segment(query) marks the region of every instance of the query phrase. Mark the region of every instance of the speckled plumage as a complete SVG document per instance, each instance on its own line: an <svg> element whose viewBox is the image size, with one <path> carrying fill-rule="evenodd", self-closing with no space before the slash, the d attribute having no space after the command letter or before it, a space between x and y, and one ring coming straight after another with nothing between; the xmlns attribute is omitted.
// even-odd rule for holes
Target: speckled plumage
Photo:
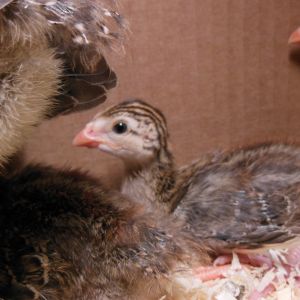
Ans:
<svg viewBox="0 0 300 300"><path fill-rule="evenodd" d="M7 300L43 299L54 300L62 299L66 300L135 299L158 299L166 295L166 299L185 299L183 290L177 286L172 276L178 271L180 275L184 266L188 268L194 262L207 263L209 260L204 247L198 247L180 229L180 225L172 220L163 220L156 216L146 213L142 207L135 204L120 194L106 191L96 180L75 171L58 171L49 167L31 166L9 178L0 180L1 197L0 208L0 298Z"/></svg>
<svg viewBox="0 0 300 300"><path fill-rule="evenodd" d="M188 183L185 188L186 192L175 210L175 214L186 220L190 229L202 238L215 238L223 242L223 246L227 248L246 248L266 246L270 247L297 238L300 232L300 150L298 146L279 144L268 144L235 151L231 153L225 153L217 156L214 161L203 164L193 172L192 176L187 176Z"/></svg>
<svg viewBox="0 0 300 300"><path fill-rule="evenodd" d="M132 198L144 201L145 205L150 206L156 210L164 210L177 216L184 223L187 230L196 236L199 241L204 241L218 252L228 251L233 249L274 247L278 245L282 247L299 236L300 232L300 148L292 145L276 144L260 145L247 149L242 149L231 152L208 155L197 162L179 169L175 169L172 157L168 148L166 123L160 113L149 105L138 100L122 103L99 114L86 127L86 138L94 142L94 146L105 144L112 147L109 152L122 158L126 165L139 167L130 168L124 183L122 191ZM127 124L128 129L124 136L108 133L113 130L110 124L115 124L119 120L124 120ZM155 124L156 133L152 133L152 144L147 141L148 128L143 129L139 124L146 121ZM136 153L131 158L129 153ZM132 135L132 130L138 131ZM124 152L117 151L118 147Z"/></svg>

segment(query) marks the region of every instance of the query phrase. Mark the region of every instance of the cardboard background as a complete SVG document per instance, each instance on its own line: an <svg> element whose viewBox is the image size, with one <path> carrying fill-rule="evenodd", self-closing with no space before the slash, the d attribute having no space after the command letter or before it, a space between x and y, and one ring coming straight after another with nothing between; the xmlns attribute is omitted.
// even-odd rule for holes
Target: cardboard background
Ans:
<svg viewBox="0 0 300 300"><path fill-rule="evenodd" d="M107 103L95 109L82 113L59 118L46 122L39 127L27 144L25 153L26 161L31 161L47 163L57 166L68 166L79 167L103 178L106 183L115 184L122 173L122 165L117 159L93 150L75 148L71 146L72 138L95 113L102 108L129 97L140 97L159 107L167 115L173 148L178 164L186 163L198 157L203 153L217 149L226 149L267 140L288 140L300 142L300 66L289 58L291 51L287 45L289 34L300 25L300 0L171 0L157 1L123 0L121 7L130 24L126 53L113 55L109 59L119 77L119 85L111 93Z"/></svg>

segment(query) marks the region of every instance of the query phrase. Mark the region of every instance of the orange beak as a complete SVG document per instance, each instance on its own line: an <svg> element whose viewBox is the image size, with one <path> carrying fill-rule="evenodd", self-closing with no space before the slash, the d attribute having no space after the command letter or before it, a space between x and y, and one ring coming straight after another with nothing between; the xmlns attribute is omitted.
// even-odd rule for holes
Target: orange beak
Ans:
<svg viewBox="0 0 300 300"><path fill-rule="evenodd" d="M289 44L300 44L300 28L299 28L293 32L289 38L288 43Z"/></svg>
<svg viewBox="0 0 300 300"><path fill-rule="evenodd" d="M95 140L90 137L86 135L85 130L84 128L83 130L78 133L73 140L72 144L75 146L78 146L91 148L95 148L99 146L100 142Z"/></svg>

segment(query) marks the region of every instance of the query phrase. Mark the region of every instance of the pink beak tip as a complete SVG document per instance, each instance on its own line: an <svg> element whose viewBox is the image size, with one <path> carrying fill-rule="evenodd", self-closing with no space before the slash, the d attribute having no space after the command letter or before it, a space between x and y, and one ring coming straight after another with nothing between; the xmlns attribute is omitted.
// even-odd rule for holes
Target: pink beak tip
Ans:
<svg viewBox="0 0 300 300"><path fill-rule="evenodd" d="M300 44L300 28L299 28L293 32L290 36L288 42L288 44Z"/></svg>
<svg viewBox="0 0 300 300"><path fill-rule="evenodd" d="M74 146L85 147L94 148L98 146L99 144L100 143L86 136L86 135L83 129L75 136L72 142L73 147Z"/></svg>

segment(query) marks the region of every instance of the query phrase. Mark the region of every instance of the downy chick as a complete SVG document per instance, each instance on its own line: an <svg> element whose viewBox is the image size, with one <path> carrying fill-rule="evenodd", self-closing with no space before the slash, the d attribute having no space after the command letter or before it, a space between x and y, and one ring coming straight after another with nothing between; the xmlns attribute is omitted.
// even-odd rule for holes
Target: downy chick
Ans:
<svg viewBox="0 0 300 300"><path fill-rule="evenodd" d="M178 173L174 165L173 156L169 149L168 140L168 134L165 117L159 110L140 100L129 100L97 114L94 119L85 126L84 130L79 133L74 139L73 144L77 146L85 146L93 148L97 148L102 151L107 152L122 159L125 165L126 173L121 190L122 193L137 201L142 201L144 205L169 211L171 202L172 196L177 190Z"/></svg>
<svg viewBox="0 0 300 300"><path fill-rule="evenodd" d="M6 179L0 179L1 200L0 209L0 298L7 300L62 300L99 300L116 299L145 300L170 299L190 299L184 286L175 278L189 278L191 267L209 263L208 249L197 244L179 228L182 226L170 218L160 218L159 214L153 215L146 213L143 208L122 195L106 191L98 181L76 171L64 171L42 166L30 166Z"/></svg>
<svg viewBox="0 0 300 300"><path fill-rule="evenodd" d="M258 249L264 252L266 248L280 247L287 248L299 241L300 227L300 148L296 146L279 144L260 145L247 149L243 149L217 155L212 155L198 162L177 170L174 167L173 159L168 147L168 134L165 119L159 111L148 104L139 100L134 100L121 103L98 114L74 139L74 145L93 147L113 154L123 159L129 172L122 187L122 192L137 201L141 199L148 200L151 205L172 213L182 220L188 230L201 241L205 240L209 244L219 253L230 251L247 252L251 249Z"/></svg>
<svg viewBox="0 0 300 300"><path fill-rule="evenodd" d="M115 73L111 71L103 56L104 52L112 47L119 38L118 32L122 32L123 25L121 16L112 9L113 1L104 1L55 0L51 1L39 0L0 0L0 135L0 168L10 156L20 149L32 128L38 124L47 117L52 117L58 114L88 108L104 101L106 97L106 90L115 86L116 78Z"/></svg>

